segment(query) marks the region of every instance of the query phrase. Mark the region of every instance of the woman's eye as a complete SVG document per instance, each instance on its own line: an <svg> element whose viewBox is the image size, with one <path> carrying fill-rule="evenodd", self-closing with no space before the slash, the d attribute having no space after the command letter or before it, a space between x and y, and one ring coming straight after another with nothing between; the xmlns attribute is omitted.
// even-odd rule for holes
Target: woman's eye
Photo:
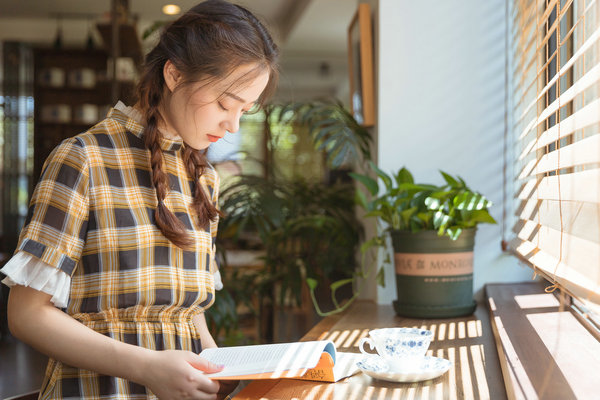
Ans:
<svg viewBox="0 0 600 400"><path fill-rule="evenodd" d="M221 102L217 102L219 107L223 110L226 111L228 111L228 109L224 107L222 103Z"/></svg>

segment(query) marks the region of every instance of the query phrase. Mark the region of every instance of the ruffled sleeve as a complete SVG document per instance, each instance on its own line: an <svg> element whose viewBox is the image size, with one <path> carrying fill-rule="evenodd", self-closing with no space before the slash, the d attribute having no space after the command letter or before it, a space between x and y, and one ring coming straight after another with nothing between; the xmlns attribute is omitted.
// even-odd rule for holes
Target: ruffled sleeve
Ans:
<svg viewBox="0 0 600 400"><path fill-rule="evenodd" d="M10 287L17 284L29 287L43 292L52 296L51 301L57 307L62 308L66 308L68 301L70 291L71 277L66 273L52 266L25 252L19 251L14 255L0 271L8 276L1 282Z"/></svg>

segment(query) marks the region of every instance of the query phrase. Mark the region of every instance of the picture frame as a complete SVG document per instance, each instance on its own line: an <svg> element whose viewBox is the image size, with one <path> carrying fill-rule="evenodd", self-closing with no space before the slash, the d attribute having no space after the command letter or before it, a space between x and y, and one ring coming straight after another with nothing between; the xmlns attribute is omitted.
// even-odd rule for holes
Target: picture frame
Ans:
<svg viewBox="0 0 600 400"><path fill-rule="evenodd" d="M360 3L355 14L352 19L348 29L348 55L350 87L350 97L351 113L358 123L366 127L373 126L375 122L374 91L373 56L373 45L372 34L371 13L369 4L364 3Z"/></svg>

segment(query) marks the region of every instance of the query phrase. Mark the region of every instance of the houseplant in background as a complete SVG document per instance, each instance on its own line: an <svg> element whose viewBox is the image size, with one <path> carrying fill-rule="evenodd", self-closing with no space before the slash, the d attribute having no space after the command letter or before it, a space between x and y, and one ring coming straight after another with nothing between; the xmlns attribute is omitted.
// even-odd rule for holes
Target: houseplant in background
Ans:
<svg viewBox="0 0 600 400"><path fill-rule="evenodd" d="M264 267L250 272L236 280L228 275L226 287L234 302L251 306L259 326L259 340L273 342L272 324L269 315L282 306L297 306L310 299L302 298L309 288L313 298L319 298L322 305L335 306L349 293L350 286L334 288L339 297L329 298L328 285L333 282L347 282L352 276L356 266L355 257L364 229L354 214L354 181L346 174L345 180L341 173L347 165L347 160L368 156L370 136L338 102L321 100L267 107L265 111L265 132L267 152L263 174L245 174L237 176L229 182L220 194L221 209L226 216L220 219L218 243L220 250L240 248L240 238L251 236L257 238L264 255L262 259ZM309 180L303 177L285 175L277 166L273 154L281 137L291 126L296 136L303 135L320 162L324 159L328 167L324 178ZM233 336L225 328L236 325L235 310L226 304L227 296L219 296L207 316L217 329L222 326L225 338ZM225 271L232 271L227 269L227 250L223 254ZM240 297L244 293L253 293L253 299ZM319 288L312 282L320 282Z"/></svg>
<svg viewBox="0 0 600 400"><path fill-rule="evenodd" d="M475 233L479 223L497 223L488 212L491 202L482 195L470 189L462 178L441 172L445 182L443 185L418 184L406 168L402 168L390 176L370 162L372 169L384 185L381 191L377 180L366 175L351 174L353 178L362 183L366 192L358 189L356 200L367 211L366 216L375 218L386 225L378 229L379 234L367 241L365 247L384 246L388 233L392 240L398 297L394 304L396 314L410 317L429 318L450 317L471 314L475 308L473 297L473 253Z"/></svg>

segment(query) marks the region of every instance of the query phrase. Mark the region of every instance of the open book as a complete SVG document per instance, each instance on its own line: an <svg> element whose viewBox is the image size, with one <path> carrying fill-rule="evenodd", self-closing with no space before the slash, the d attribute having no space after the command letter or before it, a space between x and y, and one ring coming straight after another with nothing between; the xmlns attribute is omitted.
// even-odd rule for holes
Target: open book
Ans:
<svg viewBox="0 0 600 400"><path fill-rule="evenodd" d="M202 351L199 355L216 364L224 364L225 368L220 372L208 375L212 379L224 380L295 378L331 382L335 382L345 377L350 376L358 371L356 363L361 355L359 354L336 352L335 345L330 341L309 341L303 342L214 348L209 348Z"/></svg>

